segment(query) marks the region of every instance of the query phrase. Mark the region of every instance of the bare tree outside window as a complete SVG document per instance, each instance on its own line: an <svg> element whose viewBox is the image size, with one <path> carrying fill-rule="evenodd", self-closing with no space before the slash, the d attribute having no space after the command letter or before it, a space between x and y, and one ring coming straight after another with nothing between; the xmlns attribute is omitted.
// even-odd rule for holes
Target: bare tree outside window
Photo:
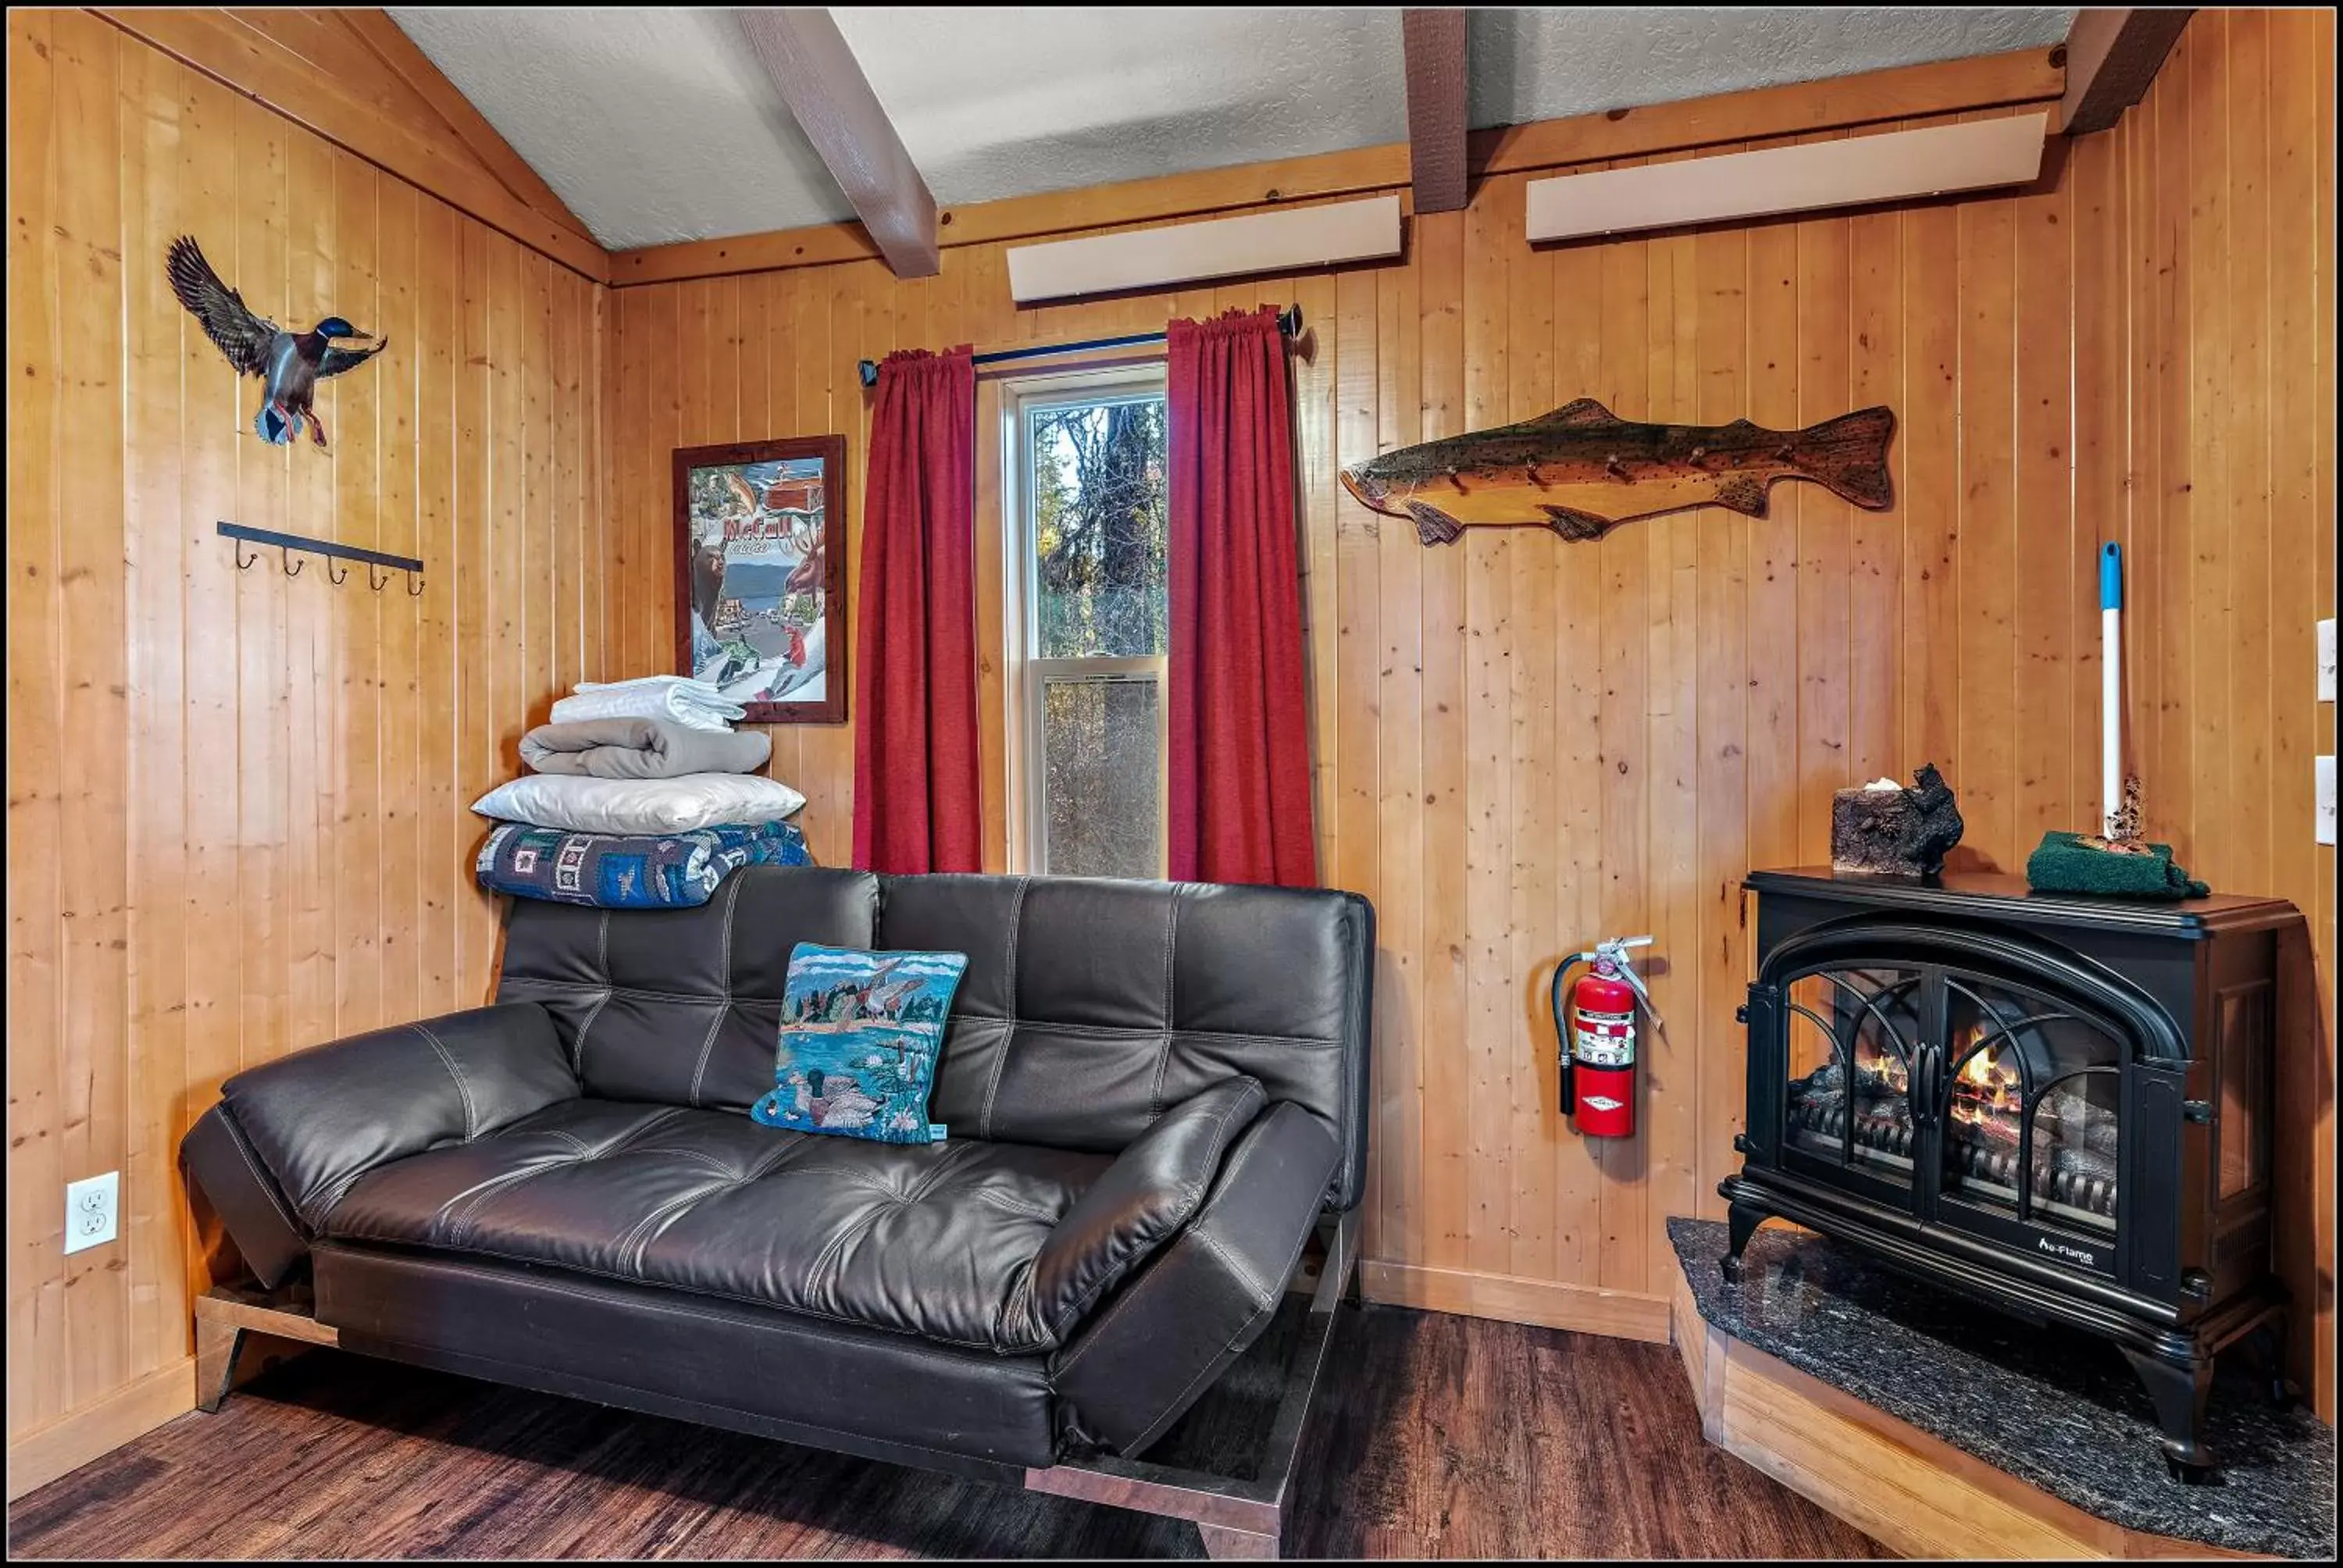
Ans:
<svg viewBox="0 0 2343 1568"><path fill-rule="evenodd" d="M1155 878L1162 874L1162 683L1168 644L1168 518L1166 418L1159 376L1127 384L1021 401L1018 419L1025 490L1017 537L1026 555L1013 565L1028 586L1021 645L1026 739L1023 770L1031 866L1058 874Z"/></svg>

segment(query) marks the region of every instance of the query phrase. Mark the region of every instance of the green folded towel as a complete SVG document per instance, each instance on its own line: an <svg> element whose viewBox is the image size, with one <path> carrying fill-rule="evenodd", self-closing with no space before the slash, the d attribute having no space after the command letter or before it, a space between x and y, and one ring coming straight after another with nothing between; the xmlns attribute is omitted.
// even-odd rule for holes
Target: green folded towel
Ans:
<svg viewBox="0 0 2343 1568"><path fill-rule="evenodd" d="M2164 899L2202 898L2210 892L2207 883L2191 879L2173 861L2170 845L2151 843L2149 855L2123 854L2087 846L2075 832L2050 831L2029 858L2025 871L2033 890L2090 895Z"/></svg>

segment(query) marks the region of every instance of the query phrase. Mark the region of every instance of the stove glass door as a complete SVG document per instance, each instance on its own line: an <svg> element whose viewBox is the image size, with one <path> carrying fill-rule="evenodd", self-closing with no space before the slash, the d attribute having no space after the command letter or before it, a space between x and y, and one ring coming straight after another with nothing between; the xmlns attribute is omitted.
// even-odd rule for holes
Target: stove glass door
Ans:
<svg viewBox="0 0 2343 1568"><path fill-rule="evenodd" d="M2051 997L1953 972L1945 977L1945 1023L1941 1063L1926 1071L1921 1117L1940 1128L1937 1221L1958 1223L1964 1211L2111 1239L2117 1221L2124 1046L2108 1027Z"/></svg>
<svg viewBox="0 0 2343 1568"><path fill-rule="evenodd" d="M1910 1094L1920 1046L1927 974L1921 967L1884 963L1822 967L1787 981L1781 989L1788 1081L1784 1105L1784 1147L1796 1156L1865 1176L1897 1191L1901 1201L1913 1202L1915 1130Z"/></svg>

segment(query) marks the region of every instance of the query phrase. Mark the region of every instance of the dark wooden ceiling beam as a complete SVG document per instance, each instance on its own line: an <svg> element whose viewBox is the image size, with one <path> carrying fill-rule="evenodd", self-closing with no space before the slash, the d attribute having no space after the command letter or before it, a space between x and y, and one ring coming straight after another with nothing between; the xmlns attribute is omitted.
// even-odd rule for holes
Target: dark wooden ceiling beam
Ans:
<svg viewBox="0 0 2343 1568"><path fill-rule="evenodd" d="M1402 15L1413 203L1418 214L1459 210L1465 206L1468 195L1467 159L1466 11L1456 9L1406 9Z"/></svg>
<svg viewBox="0 0 2343 1568"><path fill-rule="evenodd" d="M738 23L801 127L898 277L934 276L940 270L937 204L828 11L816 8L736 11Z"/></svg>
<svg viewBox="0 0 2343 1568"><path fill-rule="evenodd" d="M2187 8L2150 9L2086 8L2077 13L2066 45L2066 87L2061 106L2060 130L2068 135L2087 134L2112 127L2125 110L2143 98L2162 63L2195 12Z"/></svg>

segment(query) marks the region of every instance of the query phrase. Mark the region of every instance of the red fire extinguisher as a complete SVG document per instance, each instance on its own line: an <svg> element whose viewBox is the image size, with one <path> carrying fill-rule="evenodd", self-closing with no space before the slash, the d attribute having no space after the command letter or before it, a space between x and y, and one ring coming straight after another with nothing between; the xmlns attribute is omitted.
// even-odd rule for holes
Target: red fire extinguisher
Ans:
<svg viewBox="0 0 2343 1568"><path fill-rule="evenodd" d="M1627 955L1630 949L1651 945L1652 936L1602 940L1593 950L1572 955L1558 967L1553 985L1552 1002L1558 1039L1562 1109L1585 1135L1631 1137L1634 1130L1635 1009L1639 1003L1650 1012L1651 1001ZM1583 963L1592 967L1570 990L1565 1006L1564 980L1572 969Z"/></svg>

